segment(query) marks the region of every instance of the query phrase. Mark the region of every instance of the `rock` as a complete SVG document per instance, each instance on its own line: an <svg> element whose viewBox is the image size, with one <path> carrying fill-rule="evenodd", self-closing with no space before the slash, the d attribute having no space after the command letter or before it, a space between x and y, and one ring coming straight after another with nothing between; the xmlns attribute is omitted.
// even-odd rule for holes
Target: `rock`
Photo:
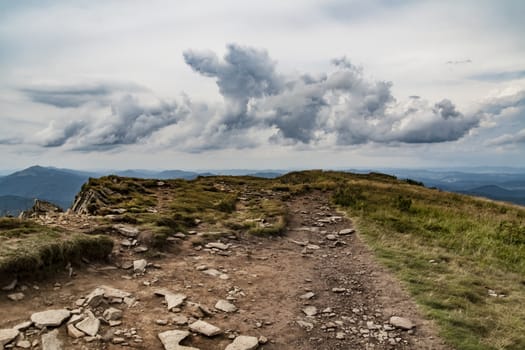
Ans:
<svg viewBox="0 0 525 350"><path fill-rule="evenodd" d="M20 323L14 326L13 328L20 331L23 331L30 327L33 323L32 321L26 321L21 323Z"/></svg>
<svg viewBox="0 0 525 350"><path fill-rule="evenodd" d="M188 323L188 319L186 316L182 315L176 315L171 318L171 322L174 324L179 325L179 326L184 325Z"/></svg>
<svg viewBox="0 0 525 350"><path fill-rule="evenodd" d="M87 317L83 320L76 324L76 328L90 336L94 336L98 333L100 326L100 320L94 316L94 314L90 311L86 311Z"/></svg>
<svg viewBox="0 0 525 350"><path fill-rule="evenodd" d="M347 229L340 230L338 234L341 235L347 235L355 233L355 229L349 228Z"/></svg>
<svg viewBox="0 0 525 350"><path fill-rule="evenodd" d="M389 321L390 324L395 327L398 328L405 330L409 330L415 327L415 325L409 319L401 317L396 316L392 316Z"/></svg>
<svg viewBox="0 0 525 350"><path fill-rule="evenodd" d="M300 320L296 321L299 326L307 330L307 331L311 331L314 327L315 326L311 323Z"/></svg>
<svg viewBox="0 0 525 350"><path fill-rule="evenodd" d="M133 271L137 273L144 273L147 265L147 261L144 259L141 259L133 261Z"/></svg>
<svg viewBox="0 0 525 350"><path fill-rule="evenodd" d="M327 240L333 241L337 240L337 236L333 234L328 234L326 237Z"/></svg>
<svg viewBox="0 0 525 350"><path fill-rule="evenodd" d="M320 248L320 246L312 244L308 244L306 247L307 249L314 250L319 250Z"/></svg>
<svg viewBox="0 0 525 350"><path fill-rule="evenodd" d="M195 322L191 324L190 323L189 329L194 332L198 333L211 337L222 333L221 329L213 325L201 320L199 320Z"/></svg>
<svg viewBox="0 0 525 350"><path fill-rule="evenodd" d="M258 339L259 344L262 344L263 345L267 343L268 342L268 338L264 336L261 335Z"/></svg>
<svg viewBox="0 0 525 350"><path fill-rule="evenodd" d="M24 299L25 297L25 295L23 293L19 292L20 293L16 293L10 294L7 296L10 300L15 301L20 301Z"/></svg>
<svg viewBox="0 0 525 350"><path fill-rule="evenodd" d="M347 291L345 288L339 288L335 287L337 288L332 288L332 292L337 293L343 293Z"/></svg>
<svg viewBox="0 0 525 350"><path fill-rule="evenodd" d="M103 315L104 319L108 321L115 320L119 320L121 319L123 315L122 310L115 308L112 307L104 311Z"/></svg>
<svg viewBox="0 0 525 350"><path fill-rule="evenodd" d="M188 297L186 295L178 293L174 294L176 293L167 292L164 296L167 303L167 307L169 312L173 309L178 307L183 304L184 300Z"/></svg>
<svg viewBox="0 0 525 350"><path fill-rule="evenodd" d="M67 334L71 337L77 339L75 338L80 338L85 336L85 334L79 330L72 324L68 324L67 327Z"/></svg>
<svg viewBox="0 0 525 350"><path fill-rule="evenodd" d="M210 242L205 245L206 248L215 248L221 250L227 250L229 247L229 245L219 242Z"/></svg>
<svg viewBox="0 0 525 350"><path fill-rule="evenodd" d="M58 330L56 329L48 333L42 335L41 339L42 343L42 350L62 350L62 343L58 338Z"/></svg>
<svg viewBox="0 0 525 350"><path fill-rule="evenodd" d="M301 299L308 300L314 297L315 295L316 294L312 292L308 292L304 294L299 297Z"/></svg>
<svg viewBox="0 0 525 350"><path fill-rule="evenodd" d="M18 282L17 278L16 280L15 278L12 282L7 285L3 287L2 286L2 290L7 291L13 291L15 289Z"/></svg>
<svg viewBox="0 0 525 350"><path fill-rule="evenodd" d="M31 320L35 325L35 326L39 328L50 327L57 327L61 325L66 319L70 317L71 313L65 309L58 309L56 310L49 310L35 313L31 315Z"/></svg>
<svg viewBox="0 0 525 350"><path fill-rule="evenodd" d="M104 292L105 292L103 288L97 287L85 298L85 304L90 307L96 307L100 305L100 304L103 300L104 296Z"/></svg>
<svg viewBox="0 0 525 350"><path fill-rule="evenodd" d="M205 269L207 270L203 270L202 272L210 276L214 277L218 277L223 274L219 271L215 269Z"/></svg>
<svg viewBox="0 0 525 350"><path fill-rule="evenodd" d="M155 323L158 325L164 326L168 324L168 321L164 319L159 319L155 320Z"/></svg>
<svg viewBox="0 0 525 350"><path fill-rule="evenodd" d="M103 285L102 286L98 287L104 291L103 295L105 298L112 299L119 299L117 298L123 299L131 296L131 293L127 292L111 287Z"/></svg>
<svg viewBox="0 0 525 350"><path fill-rule="evenodd" d="M227 301L228 300L221 299L215 304L215 308L221 311L229 313L237 311L237 307L233 304Z"/></svg>
<svg viewBox="0 0 525 350"><path fill-rule="evenodd" d="M167 331L157 334L160 340L163 345L165 350L199 350L198 348L190 347L179 345L180 342L190 335L190 332L186 331L176 330Z"/></svg>
<svg viewBox="0 0 525 350"><path fill-rule="evenodd" d="M336 335L336 339L341 340L345 339L345 333L343 332L337 332Z"/></svg>
<svg viewBox="0 0 525 350"><path fill-rule="evenodd" d="M257 338L252 336L242 336L242 335L236 337L233 342L226 347L225 350L252 350L257 348L259 344L259 342Z"/></svg>
<svg viewBox="0 0 525 350"><path fill-rule="evenodd" d="M20 333L18 330L14 329L0 329L0 348L4 349L3 348L3 346L9 343L15 339L16 338L17 338Z"/></svg>
<svg viewBox="0 0 525 350"><path fill-rule="evenodd" d="M16 347L23 348L23 349L27 349L31 348L31 342L27 340L21 340L16 343Z"/></svg>
<svg viewBox="0 0 525 350"><path fill-rule="evenodd" d="M132 238L134 238L138 236L139 232L138 228L128 225L118 224L120 225L114 225L113 228L118 231L118 232L124 236Z"/></svg>
<svg viewBox="0 0 525 350"><path fill-rule="evenodd" d="M318 311L316 307L314 306L306 306L306 307L302 309L303 313L308 316L313 316L317 315Z"/></svg>

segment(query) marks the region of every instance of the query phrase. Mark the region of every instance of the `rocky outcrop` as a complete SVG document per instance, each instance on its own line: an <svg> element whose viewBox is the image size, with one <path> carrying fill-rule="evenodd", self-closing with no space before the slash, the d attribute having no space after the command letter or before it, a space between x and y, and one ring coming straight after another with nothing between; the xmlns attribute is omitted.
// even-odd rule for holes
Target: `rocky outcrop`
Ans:
<svg viewBox="0 0 525 350"><path fill-rule="evenodd" d="M90 214L95 214L98 209L106 207L109 202L108 199L111 194L110 190L105 189L99 190L89 189L87 190L82 190L76 197L73 205L71 208L72 212L85 215Z"/></svg>
<svg viewBox="0 0 525 350"><path fill-rule="evenodd" d="M35 199L34 205L31 209L22 212L19 216L19 218L24 219L36 217L50 213L59 213L64 211L60 207L50 202L43 200Z"/></svg>

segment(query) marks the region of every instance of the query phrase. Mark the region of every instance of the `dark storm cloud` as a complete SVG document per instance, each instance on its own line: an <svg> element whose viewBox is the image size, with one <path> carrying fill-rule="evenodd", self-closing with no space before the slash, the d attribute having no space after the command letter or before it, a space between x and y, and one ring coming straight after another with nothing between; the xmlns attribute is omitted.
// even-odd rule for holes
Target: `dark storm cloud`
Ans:
<svg viewBox="0 0 525 350"><path fill-rule="evenodd" d="M228 109L224 117L224 125L234 127L250 126L251 122L247 112L250 99L276 94L282 90L283 79L275 73L275 64L270 58L266 51L230 44L224 57L221 61L214 52L189 50L184 53L185 62L195 71L205 76L215 78L220 92L226 101Z"/></svg>
<svg viewBox="0 0 525 350"><path fill-rule="evenodd" d="M75 108L90 102L98 102L107 103L113 93L123 91L144 91L142 87L131 84L109 84L97 83L95 84L72 85L66 86L40 86L23 88L20 90L34 102L50 105L60 108Z"/></svg>
<svg viewBox="0 0 525 350"><path fill-rule="evenodd" d="M467 78L471 80L486 81L505 81L512 80L521 79L525 78L525 70L519 70L515 71L495 72L489 72L472 75Z"/></svg>

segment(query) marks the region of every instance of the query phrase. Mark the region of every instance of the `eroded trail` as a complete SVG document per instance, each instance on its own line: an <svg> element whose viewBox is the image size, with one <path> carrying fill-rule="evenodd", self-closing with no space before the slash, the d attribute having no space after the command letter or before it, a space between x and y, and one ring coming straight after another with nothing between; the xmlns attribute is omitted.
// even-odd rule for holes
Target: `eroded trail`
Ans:
<svg viewBox="0 0 525 350"><path fill-rule="evenodd" d="M103 319L94 335L75 338L67 328L67 318L58 329L58 338L63 344L63 349L119 349L131 347L139 349L178 349L162 345L157 334L172 330L188 331L190 324L200 319L221 329L220 335L210 337L193 331L180 344L202 350L225 349L237 335L258 337L260 349L445 349L429 324L420 317L414 304L394 279L379 266L353 229L351 222L333 209L323 194L316 193L294 198L288 204L290 215L288 229L285 235L278 237L229 236L220 238L220 243L197 248L190 243L190 239L181 237L177 252L149 262L144 273L136 273L122 265L94 265L78 271L71 279L66 273L44 283L19 283L15 291L0 291L0 328L10 328L30 319L33 313L53 309L66 309L81 315L91 309L95 320ZM10 343L42 349L42 334L49 332L33 325L21 330L18 340ZM130 294L125 297L102 293L97 300L82 300L99 286L108 286ZM391 315L406 318L415 324L415 329L404 330L389 323ZM168 311L164 296L156 294L177 295L185 301ZM111 307L122 310L122 317L115 316L110 326L104 311ZM24 300L12 301L6 296L16 292L24 293ZM231 304L235 306L235 312L224 312ZM136 260L143 258L139 253L133 253ZM253 349L248 345L237 349ZM89 313L81 317L88 319Z"/></svg>

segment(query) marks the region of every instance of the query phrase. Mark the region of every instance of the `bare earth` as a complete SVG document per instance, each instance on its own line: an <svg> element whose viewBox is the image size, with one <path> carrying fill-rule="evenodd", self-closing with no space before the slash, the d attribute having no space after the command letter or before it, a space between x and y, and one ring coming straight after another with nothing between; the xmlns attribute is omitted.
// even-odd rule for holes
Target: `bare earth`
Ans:
<svg viewBox="0 0 525 350"><path fill-rule="evenodd" d="M291 215L287 233L281 237L239 237L221 238L221 242L232 245L227 249L194 249L189 239L181 240L176 252L151 261L144 274L134 274L132 269L123 269L122 258L142 259L141 253L121 252L112 265L91 265L76 271L71 279L66 272L44 282L21 281L14 292L23 291L25 298L20 301L10 301L7 296L10 292L0 291L0 330L28 320L33 312L63 308L76 309L75 300L86 296L99 285L107 285L130 293L138 300L131 308L123 304L110 305L123 310L122 325L111 327L103 322L98 334L102 336L89 342L84 338L75 339L67 335L66 326L59 327L59 336L66 349L164 349L157 335L162 332L175 329L188 330L188 325L178 325L173 322L175 316L184 315L192 322L198 317L222 329L223 333L212 338L193 333L180 344L204 350L225 349L235 335L244 335L267 338L268 342L262 341L257 349L448 349L436 335L433 325L422 317L414 303L396 280L378 264L357 233L337 236L340 230L353 227L351 221L335 211L323 194L316 193L294 199L288 203ZM177 312L168 311L163 298L154 294L159 288L187 295L186 301ZM409 331L394 328L389 323L390 316L399 316L410 319L417 327ZM227 299L239 309L234 313L226 313L213 308L218 299ZM211 310L211 315L198 315L188 302L201 304ZM214 277L203 272L204 267L221 271L223 277ZM316 316L306 316L302 309L308 306L316 306ZM31 332L25 337L31 342L40 339L40 331ZM109 305L102 304L93 310L99 317ZM125 338L124 344L112 344L115 337ZM308 291L316 294L310 299L300 298ZM336 233L335 238L327 239L327 235Z"/></svg>

